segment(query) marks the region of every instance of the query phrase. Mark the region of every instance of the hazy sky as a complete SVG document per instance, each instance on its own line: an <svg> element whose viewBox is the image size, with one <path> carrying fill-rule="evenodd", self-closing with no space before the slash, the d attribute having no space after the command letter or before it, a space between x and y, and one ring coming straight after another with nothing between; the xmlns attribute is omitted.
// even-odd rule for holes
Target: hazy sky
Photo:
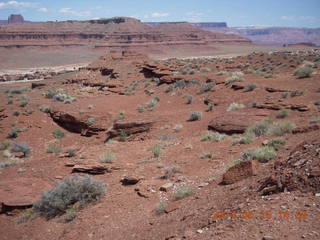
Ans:
<svg viewBox="0 0 320 240"><path fill-rule="evenodd" d="M195 22L218 21L226 21L229 26L248 26L252 25L261 26L320 27L320 0L90 0L86 1L78 0L42 0L6 1L0 0L0 19L7 19L9 14L23 14L26 20L36 21L69 20L80 20L118 16L125 16L136 17L143 21L186 21Z"/></svg>

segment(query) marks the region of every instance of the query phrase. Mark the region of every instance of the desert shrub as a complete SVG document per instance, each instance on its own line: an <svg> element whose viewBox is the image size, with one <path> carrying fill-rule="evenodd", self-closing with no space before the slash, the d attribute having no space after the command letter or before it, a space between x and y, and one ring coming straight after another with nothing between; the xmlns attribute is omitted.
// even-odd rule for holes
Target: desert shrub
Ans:
<svg viewBox="0 0 320 240"><path fill-rule="evenodd" d="M295 71L294 74L297 78L307 78L311 76L313 72L314 71L312 67L307 65L303 65L299 66Z"/></svg>
<svg viewBox="0 0 320 240"><path fill-rule="evenodd" d="M215 82L210 82L208 83L207 83L199 89L197 93L198 95L211 91L214 86L215 86Z"/></svg>
<svg viewBox="0 0 320 240"><path fill-rule="evenodd" d="M181 172L180 168L175 166L170 166L172 167L165 167L164 169L164 173L163 178L165 179L169 179L173 177L175 177L173 176L177 173L181 173Z"/></svg>
<svg viewBox="0 0 320 240"><path fill-rule="evenodd" d="M236 82L240 82L242 81L242 77L241 74L237 73L235 73L233 74L225 80L225 85L230 85Z"/></svg>
<svg viewBox="0 0 320 240"><path fill-rule="evenodd" d="M161 201L156 207L155 211L157 212L155 213L159 215L165 213L165 208L167 207L168 203L165 201Z"/></svg>
<svg viewBox="0 0 320 240"><path fill-rule="evenodd" d="M53 132L54 137L58 139L60 139L64 137L65 137L65 133L59 129L55 129Z"/></svg>
<svg viewBox="0 0 320 240"><path fill-rule="evenodd" d="M245 92L252 91L258 86L254 83L250 83L252 84L249 84L244 87L244 90Z"/></svg>
<svg viewBox="0 0 320 240"><path fill-rule="evenodd" d="M174 126L173 129L175 132L179 132L183 129L183 125L179 124L178 124Z"/></svg>
<svg viewBox="0 0 320 240"><path fill-rule="evenodd" d="M120 111L119 115L116 117L116 120L124 120L125 119L125 115L124 111Z"/></svg>
<svg viewBox="0 0 320 240"><path fill-rule="evenodd" d="M257 160L260 162L264 163L269 161L275 158L276 156L276 154L275 150L271 147L260 147L258 148L250 148L246 150L245 151L242 155L243 160L248 161L253 160Z"/></svg>
<svg viewBox="0 0 320 240"><path fill-rule="evenodd" d="M30 156L31 148L27 143L23 142L16 142L15 144L14 142L11 150L13 152L22 152L24 157L28 157Z"/></svg>
<svg viewBox="0 0 320 240"><path fill-rule="evenodd" d="M213 141L217 142L221 141L225 139L226 135L217 133L205 133L207 134L203 134L201 137L201 141Z"/></svg>
<svg viewBox="0 0 320 240"><path fill-rule="evenodd" d="M153 155L153 157L158 158L161 156L162 152L162 146L157 144L157 145L152 146L151 149L150 149Z"/></svg>
<svg viewBox="0 0 320 240"><path fill-rule="evenodd" d="M124 131L123 130L119 133L118 138L120 142L125 142L127 140L128 136L128 134Z"/></svg>
<svg viewBox="0 0 320 240"><path fill-rule="evenodd" d="M179 200L185 198L194 194L194 189L192 187L188 186L183 186L179 187L175 193L175 195L174 195L176 200Z"/></svg>
<svg viewBox="0 0 320 240"><path fill-rule="evenodd" d="M34 111L31 109L29 109L25 112L29 115L31 115Z"/></svg>
<svg viewBox="0 0 320 240"><path fill-rule="evenodd" d="M281 149L285 146L286 142L286 140L281 138L277 138L279 139L273 139L268 141L266 145L267 146L272 148L277 151Z"/></svg>
<svg viewBox="0 0 320 240"><path fill-rule="evenodd" d="M90 126L94 124L95 120L94 118L88 118L87 121L87 125Z"/></svg>
<svg viewBox="0 0 320 240"><path fill-rule="evenodd" d="M41 105L39 109L41 112L48 113L51 111L52 111L52 107L51 106Z"/></svg>
<svg viewBox="0 0 320 240"><path fill-rule="evenodd" d="M48 90L47 93L44 94L45 97L49 99L54 99L52 100L57 101L64 102L65 104L70 103L76 100L76 98L68 95L62 90Z"/></svg>
<svg viewBox="0 0 320 240"><path fill-rule="evenodd" d="M48 145L47 149L47 153L51 153L55 155L57 155L62 152L62 150L59 146L50 144L51 145Z"/></svg>
<svg viewBox="0 0 320 240"><path fill-rule="evenodd" d="M207 107L206 112L211 112L213 110L214 106L214 104L212 103L208 103L208 109Z"/></svg>
<svg viewBox="0 0 320 240"><path fill-rule="evenodd" d="M285 92L287 93L283 93L282 92L281 97L285 99L286 98L288 97L289 93Z"/></svg>
<svg viewBox="0 0 320 240"><path fill-rule="evenodd" d="M17 138L19 133L20 132L22 131L18 128L16 127L14 128L12 128L9 132L7 136L7 138Z"/></svg>
<svg viewBox="0 0 320 240"><path fill-rule="evenodd" d="M72 157L76 156L77 152L75 149L69 149L67 150L68 156L68 157Z"/></svg>
<svg viewBox="0 0 320 240"><path fill-rule="evenodd" d="M7 161L0 162L0 169L3 168L4 168L15 165L19 163L19 161L14 158L12 159L11 159Z"/></svg>
<svg viewBox="0 0 320 240"><path fill-rule="evenodd" d="M299 90L295 90L291 92L290 95L291 97L295 97L303 95L303 91Z"/></svg>
<svg viewBox="0 0 320 240"><path fill-rule="evenodd" d="M87 175L83 177L81 176L73 176L65 179L61 182L54 188L47 192L42 194L41 198L38 202L34 203L33 208L36 213L48 219L50 219L63 214L71 207L75 204L79 204L82 208L83 207L88 204L96 201L100 199L105 193L105 184L101 181L93 178Z"/></svg>
<svg viewBox="0 0 320 240"><path fill-rule="evenodd" d="M147 103L146 108L151 111L156 107L160 100L158 97L155 97L153 98Z"/></svg>
<svg viewBox="0 0 320 240"><path fill-rule="evenodd" d="M316 117L308 122L311 124L320 123L320 116L319 116L317 117Z"/></svg>
<svg viewBox="0 0 320 240"><path fill-rule="evenodd" d="M252 126L247 129L245 133L247 135L257 136L257 137L261 136L266 135L269 128L273 123L273 120L271 119L266 119L261 121L257 123L256 123Z"/></svg>
<svg viewBox="0 0 320 240"><path fill-rule="evenodd" d="M203 67L201 68L200 69L201 74L202 73L210 72L213 70L211 68Z"/></svg>
<svg viewBox="0 0 320 240"><path fill-rule="evenodd" d="M205 153L201 154L200 158L203 159L212 159L214 156L214 154L210 152Z"/></svg>
<svg viewBox="0 0 320 240"><path fill-rule="evenodd" d="M14 116L18 116L22 113L18 110L15 110L12 115Z"/></svg>
<svg viewBox="0 0 320 240"><path fill-rule="evenodd" d="M276 118L282 118L280 119L287 117L289 114L287 110L284 109L280 111L276 116Z"/></svg>
<svg viewBox="0 0 320 240"><path fill-rule="evenodd" d="M8 149L9 145L10 147L10 142L5 141L1 141L3 142L0 142L0 150L4 150Z"/></svg>
<svg viewBox="0 0 320 240"><path fill-rule="evenodd" d="M318 100L314 102L314 105L319 106L320 104L320 100Z"/></svg>
<svg viewBox="0 0 320 240"><path fill-rule="evenodd" d="M234 139L232 144L234 145L241 144L249 144L253 142L254 136L251 134L244 134L243 136L239 137L238 137Z"/></svg>
<svg viewBox="0 0 320 240"><path fill-rule="evenodd" d="M13 104L13 100L12 99L8 99L7 102L8 106L9 105Z"/></svg>
<svg viewBox="0 0 320 240"><path fill-rule="evenodd" d="M144 111L144 106L140 105L138 105L136 109L138 111L136 112L143 113Z"/></svg>
<svg viewBox="0 0 320 240"><path fill-rule="evenodd" d="M233 111L241 109L245 107L245 105L244 104L236 103L231 103L228 108L227 111Z"/></svg>
<svg viewBox="0 0 320 240"><path fill-rule="evenodd" d="M165 90L166 93L168 93L172 91L179 90L181 90L185 88L201 85L200 84L198 81L195 80L191 81L179 80L174 83L169 85Z"/></svg>
<svg viewBox="0 0 320 240"><path fill-rule="evenodd" d="M283 136L283 135L288 133L292 133L292 132L296 127L297 126L293 123L288 121L286 122L280 122L272 124L269 128L267 132L267 135L276 136Z"/></svg>
<svg viewBox="0 0 320 240"><path fill-rule="evenodd" d="M193 101L193 96L188 94L187 94L182 97L186 99L185 105L186 104L191 104Z"/></svg>
<svg viewBox="0 0 320 240"><path fill-rule="evenodd" d="M20 102L19 106L22 107L24 107L28 105L29 101L29 99L25 97L21 97L19 100Z"/></svg>
<svg viewBox="0 0 320 240"><path fill-rule="evenodd" d="M114 153L111 151L107 151L103 152L100 156L100 161L103 163L112 163L115 159L116 157L115 153Z"/></svg>
<svg viewBox="0 0 320 240"><path fill-rule="evenodd" d="M188 121L196 121L201 120L202 116L202 113L200 112L192 112L189 114L189 118Z"/></svg>

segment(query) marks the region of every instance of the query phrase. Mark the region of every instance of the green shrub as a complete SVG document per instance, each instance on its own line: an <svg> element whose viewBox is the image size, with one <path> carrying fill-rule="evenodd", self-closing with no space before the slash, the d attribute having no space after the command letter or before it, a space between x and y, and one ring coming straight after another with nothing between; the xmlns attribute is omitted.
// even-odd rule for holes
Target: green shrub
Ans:
<svg viewBox="0 0 320 240"><path fill-rule="evenodd" d="M22 107L23 107L27 106L29 102L28 98L24 97L22 97L19 99L20 103L19 106Z"/></svg>
<svg viewBox="0 0 320 240"><path fill-rule="evenodd" d="M125 115L124 111L120 111L119 115L116 117L116 120L124 120L125 119Z"/></svg>
<svg viewBox="0 0 320 240"><path fill-rule="evenodd" d="M300 66L295 70L294 75L298 77L296 78L307 78L311 76L313 72L314 71L312 67L304 65Z"/></svg>
<svg viewBox="0 0 320 240"><path fill-rule="evenodd" d="M276 154L275 150L271 147L260 147L258 148L250 148L246 150L245 151L242 155L243 160L248 161L253 160L257 160L260 162L264 163L269 161L275 158L276 156Z"/></svg>
<svg viewBox="0 0 320 240"><path fill-rule="evenodd" d="M16 142L15 144L14 142L11 150L13 152L22 152L24 157L28 157L30 156L31 148L32 147L29 147L27 143L23 142Z"/></svg>
<svg viewBox="0 0 320 240"><path fill-rule="evenodd" d="M207 83L199 89L197 93L198 95L211 91L214 86L215 86L215 82L210 82L208 83Z"/></svg>
<svg viewBox="0 0 320 240"><path fill-rule="evenodd" d="M51 190L47 192L42 194L41 199L33 205L33 208L36 213L48 219L54 218L54 217L62 215L71 207L75 204L79 204L82 208L83 207L90 203L94 202L100 199L105 193L105 184L101 181L93 178L89 176L73 176L63 180L56 187Z"/></svg>
<svg viewBox="0 0 320 240"><path fill-rule="evenodd" d="M18 133L22 131L20 129L15 127L16 128L12 128L9 132L7 136L7 138L17 138L18 137Z"/></svg>
<svg viewBox="0 0 320 240"><path fill-rule="evenodd" d="M157 105L160 100L158 97L156 97L152 98L149 102L148 104L147 102L146 108L151 111L154 110L154 109Z"/></svg>
<svg viewBox="0 0 320 240"><path fill-rule="evenodd" d="M65 137L65 133L59 129L55 129L53 132L54 137L58 139L60 139L64 137Z"/></svg>
<svg viewBox="0 0 320 240"><path fill-rule="evenodd" d="M39 109L41 112L48 113L52 111L52 107L50 106L43 105L42 106L41 105Z"/></svg>
<svg viewBox="0 0 320 240"><path fill-rule="evenodd" d="M10 142L5 141L1 141L3 142L0 142L0 150L4 150L8 149L9 145L10 147Z"/></svg>
<svg viewBox="0 0 320 240"><path fill-rule="evenodd" d="M320 100L318 100L314 102L314 105L319 106L320 104Z"/></svg>
<svg viewBox="0 0 320 240"><path fill-rule="evenodd" d="M177 173L181 173L181 171L179 167L173 166L172 167L168 167L164 168L164 172L163 179L171 179L169 178L175 177L173 176Z"/></svg>
<svg viewBox="0 0 320 240"><path fill-rule="evenodd" d="M226 135L217 133L205 133L207 134L203 134L201 137L201 141L213 141L217 142L221 141L225 139Z"/></svg>
<svg viewBox="0 0 320 240"><path fill-rule="evenodd" d="M250 83L252 84L249 84L244 87L244 91L247 92L252 91L258 86L254 83Z"/></svg>
<svg viewBox="0 0 320 240"><path fill-rule="evenodd" d="M280 111L276 116L276 118L281 118L282 119L288 116L289 114L287 110L284 109Z"/></svg>
<svg viewBox="0 0 320 240"><path fill-rule="evenodd" d="M206 153L204 153L199 157L202 159L212 159L214 156L214 154L210 152Z"/></svg>
<svg viewBox="0 0 320 240"><path fill-rule="evenodd" d="M161 201L156 208L156 214L160 215L161 214L165 213L165 208L167 207L168 203L165 201Z"/></svg>
<svg viewBox="0 0 320 240"><path fill-rule="evenodd" d="M257 123L256 123L252 126L247 129L245 133L247 135L255 136L257 137L262 136L267 134L268 130L273 123L273 120L271 119L266 119L261 121Z"/></svg>
<svg viewBox="0 0 320 240"><path fill-rule="evenodd" d="M233 145L240 144L249 144L253 142L253 140L254 136L249 134L244 134L244 136L240 137L237 138L233 140Z"/></svg>
<svg viewBox="0 0 320 240"><path fill-rule="evenodd" d="M311 124L313 124L320 123L320 116L316 117L308 122Z"/></svg>
<svg viewBox="0 0 320 240"><path fill-rule="evenodd" d="M47 153L51 153L55 155L57 155L62 152L62 150L59 146L55 145L51 145L51 143L47 148Z"/></svg>
<svg viewBox="0 0 320 240"><path fill-rule="evenodd" d="M13 100L12 99L8 99L7 102L8 106L9 105L13 104Z"/></svg>
<svg viewBox="0 0 320 240"><path fill-rule="evenodd" d="M299 90L293 90L290 94L291 97L295 97L303 95L303 91Z"/></svg>
<svg viewBox="0 0 320 240"><path fill-rule="evenodd" d="M287 93L283 93L282 92L281 97L285 99L286 98L288 97L289 93L285 92Z"/></svg>
<svg viewBox="0 0 320 240"><path fill-rule="evenodd" d="M189 120L187 121L196 121L201 120L202 116L202 113L200 112L191 112L189 116Z"/></svg>
<svg viewBox="0 0 320 240"><path fill-rule="evenodd" d="M77 152L75 149L69 149L67 150L68 156L68 157L72 157L76 156Z"/></svg>
<svg viewBox="0 0 320 240"><path fill-rule="evenodd" d="M25 112L29 115L31 115L34 111L31 109L29 109Z"/></svg>
<svg viewBox="0 0 320 240"><path fill-rule="evenodd" d="M272 148L277 151L281 149L285 146L286 142L286 140L281 138L277 138L279 139L273 139L268 141L266 145L267 146Z"/></svg>
<svg viewBox="0 0 320 240"><path fill-rule="evenodd" d="M292 132L296 127L297 126L293 123L288 121L289 122L283 122L275 123L269 127L268 132L267 130L267 135L276 136L283 136L283 135L288 133L292 133Z"/></svg>
<svg viewBox="0 0 320 240"><path fill-rule="evenodd" d="M193 101L193 96L188 94L184 95L183 98L185 98L187 100L185 104L191 104Z"/></svg>
<svg viewBox="0 0 320 240"><path fill-rule="evenodd" d="M188 186L183 186L179 188L178 188L176 192L175 193L175 199L178 200L185 198L194 194L194 189Z"/></svg>
<svg viewBox="0 0 320 240"><path fill-rule="evenodd" d="M111 151L107 151L103 152L100 156L100 161L103 163L112 163L115 159L116 157L115 153L114 153Z"/></svg>
<svg viewBox="0 0 320 240"><path fill-rule="evenodd" d="M175 132L180 132L182 130L183 126L184 125L178 124L174 126L173 129Z"/></svg>
<svg viewBox="0 0 320 240"><path fill-rule="evenodd" d="M144 106L140 105L138 105L136 109L138 111L136 112L143 113L144 111Z"/></svg>
<svg viewBox="0 0 320 240"><path fill-rule="evenodd" d="M92 126L94 124L95 120L94 118L88 118L87 120L87 124L88 126Z"/></svg>
<svg viewBox="0 0 320 240"><path fill-rule="evenodd" d="M236 82L240 82L242 81L242 77L241 74L233 73L235 74L233 74L229 77L226 79L225 84L226 85L230 85Z"/></svg>
<svg viewBox="0 0 320 240"><path fill-rule="evenodd" d="M65 104L70 103L76 100L76 98L68 95L62 90L48 90L47 93L44 94L45 97L49 99L54 99L52 100L57 101L64 102Z"/></svg>
<svg viewBox="0 0 320 240"><path fill-rule="evenodd" d="M228 108L227 111L233 111L241 109L245 107L245 105L243 104L235 103L231 103Z"/></svg>
<svg viewBox="0 0 320 240"><path fill-rule="evenodd" d="M15 110L13 113L13 116L18 116L22 113L18 110Z"/></svg>
<svg viewBox="0 0 320 240"><path fill-rule="evenodd" d="M162 146L157 144L157 145L152 146L151 151L153 155L153 157L158 158L161 156L162 152Z"/></svg>

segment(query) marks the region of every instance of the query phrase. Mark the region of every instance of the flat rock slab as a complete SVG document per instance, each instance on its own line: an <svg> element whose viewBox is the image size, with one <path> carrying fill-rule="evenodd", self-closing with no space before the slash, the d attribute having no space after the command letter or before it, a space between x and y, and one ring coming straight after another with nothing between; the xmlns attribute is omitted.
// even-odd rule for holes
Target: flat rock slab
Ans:
<svg viewBox="0 0 320 240"><path fill-rule="evenodd" d="M257 122L265 118L269 115L267 112L260 112L254 113L250 112L246 112L238 110L238 111L227 112L224 114L216 117L209 122L208 129L227 134L239 134L244 133L247 128Z"/></svg>
<svg viewBox="0 0 320 240"><path fill-rule="evenodd" d="M95 175L99 174L103 174L112 172L112 169L107 167L103 165L95 164L92 164L88 165L74 165L72 169L73 174L75 172L86 173Z"/></svg>
<svg viewBox="0 0 320 240"><path fill-rule="evenodd" d="M13 208L18 208L32 206L33 203L40 199L41 193L45 192L51 189L52 185L37 178L17 178L10 180L6 180L0 181L0 205L2 205L3 212L6 207ZM1 213L1 207L0 210Z"/></svg>

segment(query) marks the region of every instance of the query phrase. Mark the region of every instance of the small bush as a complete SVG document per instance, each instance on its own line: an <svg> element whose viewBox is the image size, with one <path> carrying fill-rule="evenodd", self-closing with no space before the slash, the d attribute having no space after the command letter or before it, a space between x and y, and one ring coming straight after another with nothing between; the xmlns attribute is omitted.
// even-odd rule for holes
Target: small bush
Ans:
<svg viewBox="0 0 320 240"><path fill-rule="evenodd" d="M157 105L160 100L158 97L156 97L152 98L149 102L148 104L147 102L146 108L151 111L154 110L154 109Z"/></svg>
<svg viewBox="0 0 320 240"><path fill-rule="evenodd" d="M260 162L264 163L269 161L275 158L276 157L276 153L274 149L271 147L260 147L258 148L250 148L246 150L245 151L242 156L245 161L257 160Z"/></svg>
<svg viewBox="0 0 320 240"><path fill-rule="evenodd" d="M18 133L22 131L18 128L12 128L9 133L8 132L7 138L17 138L18 137Z"/></svg>
<svg viewBox="0 0 320 240"><path fill-rule="evenodd" d="M153 155L153 157L158 158L161 156L162 152L162 146L157 144L157 145L152 146L151 151Z"/></svg>
<svg viewBox="0 0 320 240"><path fill-rule="evenodd" d="M31 115L34 111L31 109L29 109L25 112L29 115Z"/></svg>
<svg viewBox="0 0 320 240"><path fill-rule="evenodd" d="M314 102L314 105L319 106L320 104L320 100L318 100Z"/></svg>
<svg viewBox="0 0 320 240"><path fill-rule="evenodd" d="M164 213L165 211L165 209L168 204L166 201L161 201L156 208L156 214L157 214L159 215Z"/></svg>
<svg viewBox="0 0 320 240"><path fill-rule="evenodd" d="M267 132L267 135L276 136L283 136L283 135L288 133L292 133L292 132L296 127L296 125L294 123L290 122L278 122L280 123L276 123L270 126Z"/></svg>
<svg viewBox="0 0 320 240"><path fill-rule="evenodd" d="M196 121L201 120L202 117L202 113L200 112L191 112L189 116L188 122L189 121Z"/></svg>
<svg viewBox="0 0 320 240"><path fill-rule="evenodd" d="M247 92L252 91L258 86L254 83L250 83L252 84L249 84L244 87L244 91Z"/></svg>
<svg viewBox="0 0 320 240"><path fill-rule="evenodd" d="M266 119L261 121L257 123L256 123L252 126L247 129L245 134L248 135L255 136L257 137L262 136L267 134L268 130L273 123L273 120L271 119Z"/></svg>
<svg viewBox="0 0 320 240"><path fill-rule="evenodd" d="M19 101L20 101L20 102L19 106L22 107L24 107L28 105L29 101L26 97L21 97Z"/></svg>
<svg viewBox="0 0 320 240"><path fill-rule="evenodd" d="M281 97L285 99L286 98L288 97L289 93L285 92L287 93L283 93L282 92Z"/></svg>
<svg viewBox="0 0 320 240"><path fill-rule="evenodd" d="M235 103L231 103L228 108L227 111L233 111L241 109L245 107L245 105L243 104Z"/></svg>
<svg viewBox="0 0 320 240"><path fill-rule="evenodd" d="M77 152L75 149L69 149L67 150L68 156L68 157L72 157L76 156Z"/></svg>
<svg viewBox="0 0 320 240"><path fill-rule="evenodd" d="M187 94L182 97L186 99L185 105L186 104L191 104L193 101L193 96L188 94Z"/></svg>
<svg viewBox="0 0 320 240"><path fill-rule="evenodd" d="M314 70L313 69L311 66L301 65L303 66L300 66L295 70L294 75L298 77L296 78L307 78L311 76Z"/></svg>
<svg viewBox="0 0 320 240"><path fill-rule="evenodd" d="M100 157L100 161L103 163L111 163L115 160L116 156L115 153L114 153L111 151L106 151L102 153Z"/></svg>
<svg viewBox="0 0 320 240"><path fill-rule="evenodd" d="M276 118L281 118L282 119L288 116L289 114L287 110L284 109L280 111L276 116Z"/></svg>
<svg viewBox="0 0 320 240"><path fill-rule="evenodd" d="M94 124L95 120L94 118L88 118L87 120L87 124L88 126L92 126Z"/></svg>
<svg viewBox="0 0 320 240"><path fill-rule="evenodd" d="M253 140L254 136L249 134L244 134L244 136L237 138L233 140L233 145L240 144L249 144L253 142Z"/></svg>
<svg viewBox="0 0 320 240"><path fill-rule="evenodd" d="M22 113L18 110L15 110L13 113L13 116L18 116Z"/></svg>
<svg viewBox="0 0 320 240"><path fill-rule="evenodd" d="M138 105L136 109L138 111L136 112L143 113L144 111L144 106L140 105Z"/></svg>
<svg viewBox="0 0 320 240"><path fill-rule="evenodd" d="M215 85L215 84L214 82L211 82L207 83L199 89L197 93L198 95L211 91L212 89Z"/></svg>
<svg viewBox="0 0 320 240"><path fill-rule="evenodd" d="M13 100L12 99L8 99L7 102L8 106L9 105L13 104Z"/></svg>
<svg viewBox="0 0 320 240"><path fill-rule="evenodd" d="M194 189L188 186L183 186L179 188L178 188L176 192L175 193L175 199L178 200L185 198L194 194Z"/></svg>
<svg viewBox="0 0 320 240"><path fill-rule="evenodd" d="M291 92L290 95L291 97L295 97L303 95L303 91L299 90L295 90Z"/></svg>
<svg viewBox="0 0 320 240"><path fill-rule="evenodd" d="M124 111L121 111L117 117L116 116L116 120L124 120L125 119L125 115Z"/></svg>
<svg viewBox="0 0 320 240"><path fill-rule="evenodd" d="M202 159L212 159L214 156L214 154L210 152L206 153L204 153L199 157Z"/></svg>
<svg viewBox="0 0 320 240"><path fill-rule="evenodd" d="M281 138L277 138L279 139L273 139L268 141L266 145L267 146L272 148L277 151L281 149L285 146L286 142L286 140Z"/></svg>
<svg viewBox="0 0 320 240"><path fill-rule="evenodd" d="M39 109L41 112L48 113L51 111L52 111L52 107L50 106L42 105L42 107L41 105Z"/></svg>
<svg viewBox="0 0 320 240"><path fill-rule="evenodd" d="M201 141L213 141L217 142L221 141L225 139L226 135L217 133L205 133L207 134L203 134L201 137Z"/></svg>
<svg viewBox="0 0 320 240"><path fill-rule="evenodd" d="M313 124L320 123L320 117L318 117L320 116L316 117L308 122L311 124Z"/></svg>
<svg viewBox="0 0 320 240"><path fill-rule="evenodd" d="M54 137L58 139L60 139L64 137L65 137L65 133L59 129L55 129L53 132Z"/></svg>
<svg viewBox="0 0 320 240"><path fill-rule="evenodd" d="M175 132L179 132L183 129L183 125L178 124L174 126L173 129Z"/></svg>
<svg viewBox="0 0 320 240"><path fill-rule="evenodd" d="M226 85L230 85L236 82L240 82L242 81L242 77L241 74L233 73L235 74L233 74L229 77L226 79L225 84Z"/></svg>
<svg viewBox="0 0 320 240"><path fill-rule="evenodd" d="M14 142L11 150L13 152L22 152L24 157L28 157L30 156L31 148L32 147L29 147L27 143L23 142L16 142L15 144Z"/></svg>
<svg viewBox="0 0 320 240"><path fill-rule="evenodd" d="M168 167L164 168L164 174L163 178L165 179L169 179L173 177L175 177L173 176L177 173L181 173L181 171L179 167L173 166L172 167Z"/></svg>
<svg viewBox="0 0 320 240"><path fill-rule="evenodd" d="M89 176L73 176L63 180L56 187L51 190L47 192L42 194L41 199L33 205L33 208L36 213L48 219L50 219L60 215L63 215L69 208L75 204L79 204L82 208L83 207L88 204L96 201L100 199L105 193L105 184L101 181L93 178Z"/></svg>
<svg viewBox="0 0 320 240"><path fill-rule="evenodd" d="M51 153L55 155L57 155L62 152L62 150L59 146L53 145L49 145L47 148L47 153Z"/></svg>
<svg viewBox="0 0 320 240"><path fill-rule="evenodd" d="M4 150L8 149L9 145L10 147L10 142L4 141L2 142L0 142L0 150Z"/></svg>

